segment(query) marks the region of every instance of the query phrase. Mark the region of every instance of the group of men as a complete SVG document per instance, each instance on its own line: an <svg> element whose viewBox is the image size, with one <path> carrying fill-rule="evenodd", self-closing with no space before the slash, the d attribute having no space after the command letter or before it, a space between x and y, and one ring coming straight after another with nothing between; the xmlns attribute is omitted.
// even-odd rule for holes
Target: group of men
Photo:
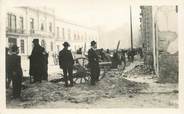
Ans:
<svg viewBox="0 0 184 114"><path fill-rule="evenodd" d="M12 91L13 95L12 98L15 99L20 98L21 89L22 85L21 86L23 74L21 66L21 57L17 54L19 54L19 47L16 46L18 45L11 45L10 48L6 48L6 86L8 89L12 80L13 93ZM43 80L48 80L48 75L47 71L48 67L47 68L48 60L48 54L45 50L44 48L39 45L39 40L34 38L33 43L34 46L31 55L29 56L30 62L30 76L33 76L34 80L33 83L37 82L41 82Z"/></svg>
<svg viewBox="0 0 184 114"><path fill-rule="evenodd" d="M72 54L70 50L68 50L68 47L71 45L67 42L64 42L63 47L64 45L63 51L62 49L59 53L59 64L61 69L63 69L65 85L66 87L71 86L73 86L73 78L72 73L73 75L73 70L74 60ZM99 63L99 59L97 54L95 50L97 49L97 43L94 41L92 41L91 44L91 50L90 48L88 52L88 56L89 64L88 64L91 74L91 85L95 85L97 81L99 81L100 70ZM70 84L68 84L68 77L70 81Z"/></svg>
<svg viewBox="0 0 184 114"><path fill-rule="evenodd" d="M21 88L22 79L23 75L21 65L21 57L18 55L19 51L19 47L16 46L18 45L14 45L10 47L12 48L6 48L6 83L7 89L12 81L13 90L13 94L12 98L15 99L20 98ZM41 83L43 79L44 80L48 80L48 54L45 49L41 46L40 47L39 40L34 38L33 43L33 47L34 45L31 55L29 56L30 62L30 68L29 73L31 78L32 75L33 79L33 83L37 83L35 82ZM64 76L65 86L68 87L73 86L74 82L73 81L73 70L74 60L72 54L72 52L67 48L71 45L67 42L62 43L64 47L59 53L59 65L62 70L63 70ZM99 82L100 69L99 64L99 60L98 56L96 52L97 47L97 43L94 41L91 42L91 47L88 52L89 67L91 74L91 85L95 85L98 80ZM68 85L68 81L70 82Z"/></svg>

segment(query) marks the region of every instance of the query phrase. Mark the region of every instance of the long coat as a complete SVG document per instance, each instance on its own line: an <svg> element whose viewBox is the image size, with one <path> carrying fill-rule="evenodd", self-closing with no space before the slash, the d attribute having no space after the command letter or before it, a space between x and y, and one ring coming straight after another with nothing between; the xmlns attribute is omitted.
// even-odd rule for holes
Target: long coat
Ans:
<svg viewBox="0 0 184 114"><path fill-rule="evenodd" d="M92 47L90 50L89 48L88 55L89 67L92 68L99 67L99 58L96 52L95 51L94 49L93 51Z"/></svg>
<svg viewBox="0 0 184 114"><path fill-rule="evenodd" d="M89 63L88 64L90 69L91 75L91 85L95 85L96 81L99 81L100 71L99 62L99 58L96 52L95 53L95 49L94 51L91 47L91 49L89 49L88 54L88 59Z"/></svg>
<svg viewBox="0 0 184 114"><path fill-rule="evenodd" d="M70 50L64 49L60 51L59 54L59 62L60 68L64 68L73 66L74 62L72 54Z"/></svg>
<svg viewBox="0 0 184 114"><path fill-rule="evenodd" d="M22 76L23 76L21 65L21 57L15 54L11 54L13 55L10 55L8 61L9 59L9 63L11 67L9 69L9 74L11 77L13 84L13 97L15 98L20 97L21 89Z"/></svg>
<svg viewBox="0 0 184 114"><path fill-rule="evenodd" d="M38 45L39 46L35 46L32 51L30 58L30 72L29 70L30 75L34 76L39 75L41 75L43 78L44 66L44 53L43 55L44 51L44 48Z"/></svg>

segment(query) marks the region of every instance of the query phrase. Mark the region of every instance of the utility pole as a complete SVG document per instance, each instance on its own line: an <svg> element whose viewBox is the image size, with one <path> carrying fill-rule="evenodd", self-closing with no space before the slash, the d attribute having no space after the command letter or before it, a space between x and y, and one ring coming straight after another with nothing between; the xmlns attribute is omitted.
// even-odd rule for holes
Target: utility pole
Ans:
<svg viewBox="0 0 184 114"><path fill-rule="evenodd" d="M130 25L131 39L131 62L135 61L134 60L133 46L133 37L132 24L132 13L131 4L130 7Z"/></svg>
<svg viewBox="0 0 184 114"><path fill-rule="evenodd" d="M133 50L133 37L132 24L132 15L131 4L130 7L130 25L131 37L131 50Z"/></svg>

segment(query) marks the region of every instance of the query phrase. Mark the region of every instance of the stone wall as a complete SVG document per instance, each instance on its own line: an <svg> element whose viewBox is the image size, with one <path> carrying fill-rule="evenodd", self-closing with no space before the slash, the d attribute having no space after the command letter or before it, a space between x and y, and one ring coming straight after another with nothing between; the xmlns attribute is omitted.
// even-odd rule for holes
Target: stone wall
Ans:
<svg viewBox="0 0 184 114"><path fill-rule="evenodd" d="M178 46L177 37L176 33L172 32L159 32L159 58L158 56L159 60L159 73L160 81L163 82L178 82Z"/></svg>
<svg viewBox="0 0 184 114"><path fill-rule="evenodd" d="M160 81L163 82L168 82L173 83L178 82L178 53L175 54L163 53L159 55L159 66L160 64L159 71Z"/></svg>
<svg viewBox="0 0 184 114"><path fill-rule="evenodd" d="M157 7L155 13L156 11L154 18L155 16L155 23L157 24L158 30L158 52L159 52L158 56L158 60L159 68L158 72L161 82L178 82L178 48L177 23L177 15L176 6L172 5L174 6L161 6Z"/></svg>

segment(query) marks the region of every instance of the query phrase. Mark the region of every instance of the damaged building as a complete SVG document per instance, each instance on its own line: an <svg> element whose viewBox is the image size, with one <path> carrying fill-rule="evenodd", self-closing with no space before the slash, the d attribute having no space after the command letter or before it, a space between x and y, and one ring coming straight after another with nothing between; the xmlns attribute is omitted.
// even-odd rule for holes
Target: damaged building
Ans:
<svg viewBox="0 0 184 114"><path fill-rule="evenodd" d="M153 71L159 78L161 82L177 82L178 80L178 40L177 23L177 19L178 7L176 6L140 6L141 10L141 14L140 12L141 17L140 19L141 23L140 27L141 29L142 45L144 53L144 61L145 65Z"/></svg>

